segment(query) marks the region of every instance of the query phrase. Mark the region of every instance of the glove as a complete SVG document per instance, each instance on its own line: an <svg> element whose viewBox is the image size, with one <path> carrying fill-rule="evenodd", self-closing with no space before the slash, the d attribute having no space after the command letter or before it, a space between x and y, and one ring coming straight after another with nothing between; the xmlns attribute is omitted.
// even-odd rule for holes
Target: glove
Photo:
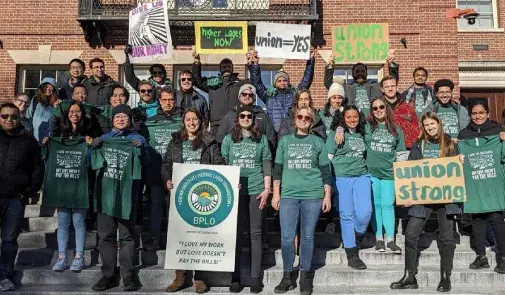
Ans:
<svg viewBox="0 0 505 295"><path fill-rule="evenodd" d="M128 43L125 47L124 52L126 55L131 54L133 50L133 46L129 44Z"/></svg>

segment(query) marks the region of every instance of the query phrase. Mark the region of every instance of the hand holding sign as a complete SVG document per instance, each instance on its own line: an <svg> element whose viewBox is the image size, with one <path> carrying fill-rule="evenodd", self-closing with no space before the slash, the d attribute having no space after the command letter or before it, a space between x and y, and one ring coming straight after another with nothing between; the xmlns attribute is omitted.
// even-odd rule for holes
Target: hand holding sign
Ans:
<svg viewBox="0 0 505 295"><path fill-rule="evenodd" d="M386 63L389 64L393 63L394 61L395 63L395 56L394 54L395 50L390 50L388 55L386 59Z"/></svg>
<svg viewBox="0 0 505 295"><path fill-rule="evenodd" d="M193 51L192 56L195 64L196 62L196 64L200 63L200 55L195 51Z"/></svg>

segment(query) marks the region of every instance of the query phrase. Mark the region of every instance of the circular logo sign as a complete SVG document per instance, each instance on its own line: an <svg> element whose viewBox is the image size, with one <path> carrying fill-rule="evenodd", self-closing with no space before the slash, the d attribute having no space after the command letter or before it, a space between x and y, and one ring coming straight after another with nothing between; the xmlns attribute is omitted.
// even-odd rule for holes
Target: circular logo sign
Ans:
<svg viewBox="0 0 505 295"><path fill-rule="evenodd" d="M230 183L223 175L216 171L207 169L190 172L186 177L184 177L178 186L176 193L176 207L179 214L185 222L193 226L201 228L208 228L218 225L226 219L232 210L234 200L232 187Z"/></svg>

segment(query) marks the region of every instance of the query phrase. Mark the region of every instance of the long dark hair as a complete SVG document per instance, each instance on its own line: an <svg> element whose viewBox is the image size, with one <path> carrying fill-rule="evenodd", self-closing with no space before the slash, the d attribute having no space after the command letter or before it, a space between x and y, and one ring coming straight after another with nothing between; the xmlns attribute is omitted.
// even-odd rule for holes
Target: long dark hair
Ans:
<svg viewBox="0 0 505 295"><path fill-rule="evenodd" d="M195 139L193 140L192 147L193 150L196 150L200 148L205 144L204 139L207 134L205 121L201 113L195 108L191 107L191 108L186 109L182 116L180 132L182 140L185 141L189 139L189 135L184 124L186 115L189 113L194 113L200 121L200 125L197 131L197 133Z"/></svg>
<svg viewBox="0 0 505 295"><path fill-rule="evenodd" d="M387 102L385 98L381 97L375 97L370 103L370 109L373 110L373 103L378 100L382 101L385 106L385 121L386 127L390 134L391 134L396 137L398 134L396 124L393 122L392 111ZM378 127L379 122L377 120L374 116L372 111L371 111L367 118L367 122L371 127L372 132L376 132L375 131Z"/></svg>
<svg viewBox="0 0 505 295"><path fill-rule="evenodd" d="M237 114L237 115L234 126L232 127L231 134L232 139L234 143L238 143L239 142L243 139L242 132L242 128L239 123L239 115L241 114ZM251 133L251 140L254 142L259 143L261 140L262 135L260 133L255 121L254 114L252 114L253 116L253 120L250 131Z"/></svg>
<svg viewBox="0 0 505 295"><path fill-rule="evenodd" d="M309 108L311 108L315 114L316 112L316 111L313 106L313 99L311 93L308 89L301 89L295 93L295 98L292 104L291 110L292 116L292 120L291 124L292 126L296 126L296 115L298 112L298 103L302 93L307 93L309 97Z"/></svg>
<svg viewBox="0 0 505 295"><path fill-rule="evenodd" d="M57 100L57 96L56 94L57 90L52 84L48 83L42 83L37 89L35 99L41 104L45 107L49 105L53 105L56 101ZM53 87L53 93L51 97L47 97L45 93L48 86Z"/></svg>
<svg viewBox="0 0 505 295"><path fill-rule="evenodd" d="M60 124L61 128L61 132L60 137L69 137L73 135L73 134L77 134L81 136L88 135L83 133L86 126L89 126L89 119L87 118L84 106L81 102L77 101L73 101L65 111L64 111L62 119ZM72 124L68 117L70 112L71 107L75 105L78 106L81 112L81 121L77 125L75 132L73 130Z"/></svg>
<svg viewBox="0 0 505 295"><path fill-rule="evenodd" d="M345 132L349 131L348 127L345 124L345 114L347 111L354 110L358 113L359 119L358 125L357 125L356 129L356 133L361 133L359 134L363 135L365 134L365 130L366 120L365 115L361 112L359 110L355 105L347 105L349 106L345 106L342 112L338 112L334 117L330 129L334 131L338 127L340 126L344 128Z"/></svg>
<svg viewBox="0 0 505 295"><path fill-rule="evenodd" d="M448 135L444 133L443 124L441 120L438 115L434 112L429 111L423 115L421 120L422 128L422 132L420 138L421 143L424 142L428 143L434 140L429 136L424 127L424 120L429 119L436 121L439 125L437 133L437 137L436 141L438 141L440 145L440 156L438 157L455 156L456 154L455 144Z"/></svg>

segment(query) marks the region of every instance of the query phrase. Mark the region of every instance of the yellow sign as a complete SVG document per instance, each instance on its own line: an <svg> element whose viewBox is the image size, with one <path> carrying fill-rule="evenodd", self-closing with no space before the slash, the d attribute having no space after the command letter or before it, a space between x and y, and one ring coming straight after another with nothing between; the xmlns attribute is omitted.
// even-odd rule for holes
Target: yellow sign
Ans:
<svg viewBox="0 0 505 295"><path fill-rule="evenodd" d="M382 24L351 24L332 27L332 51L335 57L335 62L358 62L385 61L389 51L389 24L386 23Z"/></svg>
<svg viewBox="0 0 505 295"><path fill-rule="evenodd" d="M460 161L458 156L433 159L428 159L412 161L395 162L393 166L394 170L394 177L396 205L413 204L437 204L466 202L466 189L462 163Z"/></svg>
<svg viewBox="0 0 505 295"><path fill-rule="evenodd" d="M247 21L210 21L212 22L197 21L195 24L195 45L197 53L206 54L238 54L242 53L245 54L248 50Z"/></svg>

